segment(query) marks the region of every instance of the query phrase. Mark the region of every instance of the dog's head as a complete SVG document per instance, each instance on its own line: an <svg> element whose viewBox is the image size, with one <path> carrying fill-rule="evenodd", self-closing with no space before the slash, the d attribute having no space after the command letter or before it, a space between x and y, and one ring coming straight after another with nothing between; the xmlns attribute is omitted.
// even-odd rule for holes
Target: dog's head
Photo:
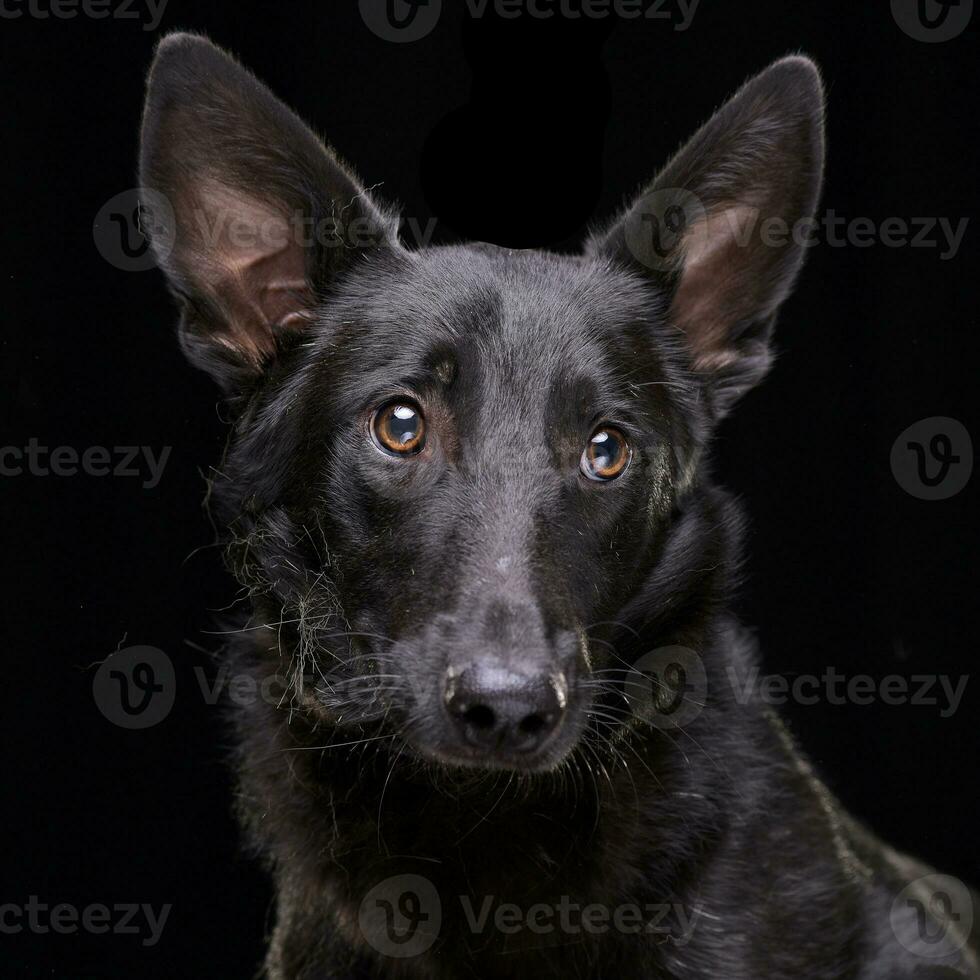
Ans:
<svg viewBox="0 0 980 980"><path fill-rule="evenodd" d="M629 208L577 256L472 245L408 250L398 240L398 222L307 127L235 61L202 38L177 34L161 43L149 80L142 139L141 180L158 258L181 305L180 339L190 358L218 379L236 410L233 434L215 482L235 573L252 592L259 631L269 638L271 671L290 656L298 704L322 721L398 734L422 756L463 765L531 770L554 768L595 724L619 725L619 716L595 707L649 641L699 644L725 586L729 553L724 520L702 474L702 451L713 424L768 369L771 324L803 260L800 224L814 212L822 168L822 90L815 66L803 57L784 58L750 81L704 125Z"/></svg>

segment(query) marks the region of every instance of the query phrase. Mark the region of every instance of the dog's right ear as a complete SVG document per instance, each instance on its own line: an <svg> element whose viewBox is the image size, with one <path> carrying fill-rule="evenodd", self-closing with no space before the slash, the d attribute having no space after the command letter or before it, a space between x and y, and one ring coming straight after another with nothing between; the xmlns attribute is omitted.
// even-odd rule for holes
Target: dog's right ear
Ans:
<svg viewBox="0 0 980 980"><path fill-rule="evenodd" d="M300 119L233 58L202 37L183 33L167 36L159 46L149 74L141 137L140 181L144 219L156 256L181 306L180 342L193 362L209 371L228 392L251 383L281 348L297 337L310 322L317 300L329 290L331 280L369 247L397 247L397 220L372 201L357 180Z"/></svg>

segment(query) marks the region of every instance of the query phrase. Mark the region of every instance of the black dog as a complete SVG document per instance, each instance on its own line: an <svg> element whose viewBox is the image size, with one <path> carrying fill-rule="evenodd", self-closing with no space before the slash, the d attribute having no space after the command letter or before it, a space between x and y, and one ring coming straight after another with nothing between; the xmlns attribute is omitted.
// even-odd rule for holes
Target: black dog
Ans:
<svg viewBox="0 0 980 980"><path fill-rule="evenodd" d="M773 218L794 230L817 206L823 159L823 90L814 64L789 56L749 81L686 145L631 207L575 257L478 245L410 250L398 242L398 217L378 204L313 133L236 62L202 38L175 34L161 44L150 75L142 137L141 182L153 245L181 307L180 340L189 357L221 383L235 412L232 436L213 488L234 573L249 592L253 611L230 658L258 681L285 677L283 693L237 713L241 815L278 884L278 918L265 969L268 977L597 977L768 980L980 976L969 942L969 896L938 894L928 869L883 847L840 810L759 698L736 698L729 675L749 670L756 654L725 610L737 575L739 519L731 500L711 483L705 457L713 425L768 368L771 324L803 261L797 234L763 242L758 229Z"/></svg>

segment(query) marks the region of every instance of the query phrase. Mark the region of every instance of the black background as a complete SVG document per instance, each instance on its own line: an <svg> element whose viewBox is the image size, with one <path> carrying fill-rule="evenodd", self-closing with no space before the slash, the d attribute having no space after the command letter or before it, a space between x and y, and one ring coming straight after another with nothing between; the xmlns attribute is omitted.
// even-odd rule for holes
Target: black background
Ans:
<svg viewBox="0 0 980 980"><path fill-rule="evenodd" d="M2 477L4 795L0 902L173 904L160 944L144 949L139 936L0 935L2 976L113 977L248 977L260 958L271 896L264 878L239 851L220 713L203 700L193 671L218 644L208 613L235 598L201 505L207 468L218 460L224 434L211 381L184 364L173 337L173 311L159 273L115 269L94 247L92 222L105 201L133 185L143 77L159 34L177 27L202 31L232 50L329 139L363 176L422 223L437 216L436 242L464 237L522 246L574 249L590 220L607 215L747 76L788 51L805 50L823 67L829 94L829 159L823 207L851 219L974 216L977 49L973 30L938 45L913 40L898 27L887 4L702 1L685 32L667 20L474 19L454 0L425 39L396 45L369 32L353 3L170 3L156 33L128 19L1 19L3 132L2 444L174 447L159 487L145 490L137 478ZM976 229L971 225L955 259L941 260L942 248L816 247L780 322L777 370L719 433L718 473L743 499L751 520L749 577L739 613L758 630L767 669L790 675L836 668L849 674L970 674L978 637L976 479L946 502L919 501L902 490L889 469L891 446L903 428L924 417L950 416L978 434L971 396L977 383ZM953 718L929 706L786 706L785 715L835 792L884 837L954 875L980 881L975 790L980 680L973 680ZM167 720L145 731L124 731L103 718L91 697L95 666L117 646L158 646L177 664L177 699Z"/></svg>

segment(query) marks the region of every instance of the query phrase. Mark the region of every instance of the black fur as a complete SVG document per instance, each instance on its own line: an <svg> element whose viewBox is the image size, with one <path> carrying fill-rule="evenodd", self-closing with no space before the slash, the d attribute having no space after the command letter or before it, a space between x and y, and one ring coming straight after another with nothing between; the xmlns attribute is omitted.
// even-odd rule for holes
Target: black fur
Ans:
<svg viewBox="0 0 980 980"><path fill-rule="evenodd" d="M732 228L750 212L797 222L816 208L823 162L822 90L817 70L805 57L785 58L751 81L721 109L627 210L576 257L475 245L409 251L398 242L397 223L299 120L238 64L203 38L177 34L163 40L150 73L140 175L155 246L181 308L181 339L190 357L217 377L234 409L233 429L211 497L228 536L229 565L250 594L251 614L227 657L260 682L278 673L287 679L287 694L236 709L241 819L278 884L278 915L265 970L275 980L339 977L598 977L763 980L980 976L971 948L920 961L889 913L900 888L927 871L886 849L840 810L762 703L737 703L727 675L749 670L756 652L727 609L738 576L739 512L711 481L707 452L712 425L768 369L771 323L802 262L801 248L732 243ZM444 711L446 669L481 660L567 680L567 708L554 736L526 759L468 750ZM697 652L708 676L704 708L682 729L650 727L628 710L623 678L643 653L672 644ZM427 951L402 959L379 952L358 925L361 903L379 882L405 873L426 877L442 898L439 935ZM487 895L496 903L671 907L655 931L473 933L460 903L465 896L478 911ZM410 397L424 409L430 438L417 458L386 457L368 435L372 410L392 397ZM623 477L602 485L581 476L578 456L598 423L617 425L634 447ZM247 228L327 220L328 231L312 236L233 236L221 223L231 214ZM670 207L683 219L673 240L645 235Z"/></svg>

